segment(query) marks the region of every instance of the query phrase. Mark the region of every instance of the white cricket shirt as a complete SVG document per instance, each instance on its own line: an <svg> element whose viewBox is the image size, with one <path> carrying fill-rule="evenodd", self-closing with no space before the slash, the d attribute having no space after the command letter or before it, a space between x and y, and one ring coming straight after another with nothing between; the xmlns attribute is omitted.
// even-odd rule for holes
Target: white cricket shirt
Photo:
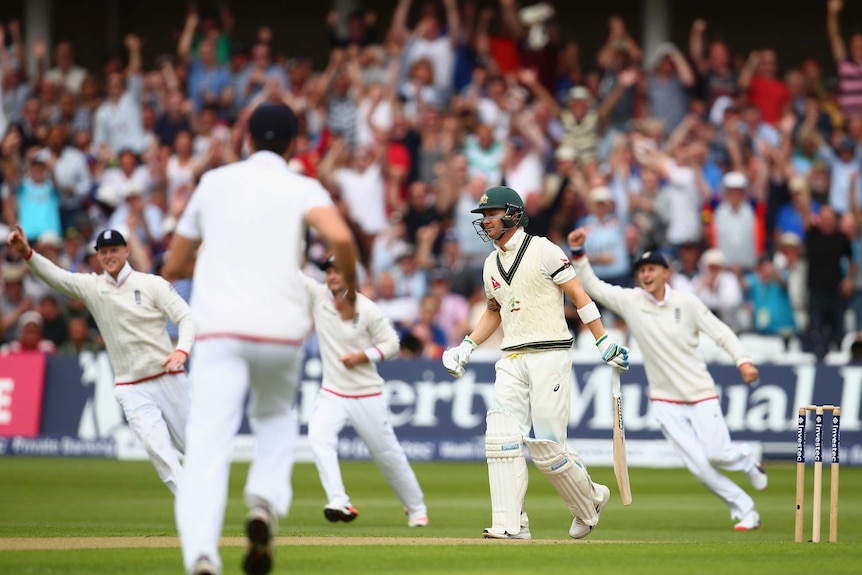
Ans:
<svg viewBox="0 0 862 575"><path fill-rule="evenodd" d="M27 264L34 273L54 289L82 301L95 318L107 348L117 385L138 383L170 373L183 373L184 370L167 371L161 364L175 349L166 330L166 318L170 318L180 328L176 349L188 354L195 338L195 327L189 307L166 280L160 276L133 271L128 264L120 272L117 283L107 274L75 273L64 270L36 252L32 252Z"/></svg>
<svg viewBox="0 0 862 575"><path fill-rule="evenodd" d="M398 336L390 321L385 317L376 303L361 294L357 294L354 319L344 321L336 309L332 294L326 285L322 284L303 274L303 281L310 298L315 328L320 344L323 365L322 388L339 396L352 397L361 397L381 394L384 380L378 373L374 363L362 363L348 370L338 358L349 353L366 353L370 360L376 363L393 357L398 353L400 344Z"/></svg>
<svg viewBox="0 0 862 575"><path fill-rule="evenodd" d="M300 269L307 224L304 217L311 208L331 205L329 194L316 180L290 172L284 159L272 152L260 151L243 161L211 170L203 176L177 226L176 233L187 238L202 241L195 267L191 308L198 326L199 338L222 337L300 345L311 327L307 293L302 282Z"/></svg>
<svg viewBox="0 0 862 575"><path fill-rule="evenodd" d="M585 256L574 260L573 264L583 287L590 297L621 316L642 350L651 399L679 403L694 403L719 396L699 347L699 333L704 333L730 354L737 366L750 362L739 340L730 328L720 320L693 294L672 290L663 302L656 302L643 288L625 288L605 283L595 275Z"/></svg>

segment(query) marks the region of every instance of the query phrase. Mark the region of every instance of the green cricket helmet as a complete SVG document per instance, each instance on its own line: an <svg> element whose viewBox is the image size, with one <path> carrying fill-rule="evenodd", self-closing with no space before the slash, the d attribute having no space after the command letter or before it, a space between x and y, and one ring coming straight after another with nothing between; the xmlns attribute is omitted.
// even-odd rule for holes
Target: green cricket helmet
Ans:
<svg viewBox="0 0 862 575"><path fill-rule="evenodd" d="M485 210L494 209L505 209L506 211L502 216L495 216L503 222L504 231L518 226L525 227L528 223L528 217L525 212L524 204L520 196L514 189L504 186L496 186L487 190L480 198L478 207L470 211L481 215ZM489 241L490 239L483 225L484 217L472 221L477 233L484 241Z"/></svg>

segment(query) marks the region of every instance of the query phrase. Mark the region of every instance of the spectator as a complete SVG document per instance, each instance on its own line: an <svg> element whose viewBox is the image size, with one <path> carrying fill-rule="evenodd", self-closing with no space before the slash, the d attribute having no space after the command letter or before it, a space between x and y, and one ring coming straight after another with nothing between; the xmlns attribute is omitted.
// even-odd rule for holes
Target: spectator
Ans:
<svg viewBox="0 0 862 575"><path fill-rule="evenodd" d="M50 175L49 163L51 159L50 151L44 149L39 151L33 150L29 153L27 174L18 182L10 182L10 193L5 199L6 204L5 209L7 214L15 214L15 220L23 226L27 226L28 234L32 234L32 240L37 239L43 232L50 231L59 236L63 233L60 215L60 198L58 192Z"/></svg>
<svg viewBox="0 0 862 575"><path fill-rule="evenodd" d="M18 339L10 342L0 347L0 354L32 353L33 352L51 354L56 353L56 348L53 342L47 339L44 339L42 334L43 320L40 314L35 311L29 311L22 314L18 325L19 335Z"/></svg>
<svg viewBox="0 0 862 575"><path fill-rule="evenodd" d="M722 97L734 98L738 90L737 85L738 81L736 73L731 66L730 54L726 44L719 40L714 40L709 44L706 55L704 55L704 34L707 28L707 21L698 18L692 25L689 40L689 56L694 65L697 76L696 95L705 105L707 109L711 109L717 100Z"/></svg>
<svg viewBox="0 0 862 575"><path fill-rule="evenodd" d="M178 43L177 52L181 62L189 64L187 83L187 93L192 102L196 112L200 112L203 106L212 105L226 111L230 108L234 97L231 74L226 65L227 61L223 53L221 60L218 53L220 37L215 38L207 37L201 38L197 46L197 55L193 58L191 53L195 30L198 24L198 15L194 12L190 11L187 16L186 23Z"/></svg>
<svg viewBox="0 0 862 575"><path fill-rule="evenodd" d="M778 335L787 338L796 333L795 320L785 278L780 273L769 256L761 256L754 271L743 276L742 285L749 301L753 329L755 333L766 335Z"/></svg>
<svg viewBox="0 0 862 575"><path fill-rule="evenodd" d="M788 293L793 310L797 329L801 332L807 331L808 323L807 306L808 302L807 279L807 269L808 265L802 253L804 246L802 239L796 234L786 232L780 236L777 242L777 252L774 257L775 266L784 279L787 285Z"/></svg>
<svg viewBox="0 0 862 575"><path fill-rule="evenodd" d="M37 310L43 320L42 331L42 336L53 343L58 348L68 339L68 327L67 322L62 313L62 309L58 297L52 294L49 294L42 297L39 301Z"/></svg>
<svg viewBox="0 0 862 575"><path fill-rule="evenodd" d="M23 280L27 268L19 263L5 263L2 270L3 288L0 298L0 324L1 329L0 336L4 342L10 342L14 340L17 334L17 326L24 313L35 310L34 300L24 291Z"/></svg>
<svg viewBox="0 0 862 575"><path fill-rule="evenodd" d="M673 44L664 43L655 48L649 63L650 72L647 78L647 96L650 107L650 115L663 121L668 133L672 132L688 113L688 103L687 90L695 85L695 77L693 71L680 51Z"/></svg>
<svg viewBox="0 0 862 575"><path fill-rule="evenodd" d="M862 115L862 86L859 81L862 76L862 33L854 33L849 39L849 50L841 35L839 24L839 15L843 8L844 0L827 0L827 30L832 53L836 63L840 80L839 88L840 92L839 101L842 111L846 117Z"/></svg>
<svg viewBox="0 0 862 575"><path fill-rule="evenodd" d="M855 274L850 241L847 236L838 229L837 215L831 206L823 205L820 210L816 226L810 212L805 214L806 235L805 248L808 264L807 286L808 290L808 312L809 324L806 336L815 354L822 358L830 348L838 348L844 335L844 314L848 298L852 295L853 286L852 279Z"/></svg>
<svg viewBox="0 0 862 575"><path fill-rule="evenodd" d="M189 107L184 99L182 92L177 89L169 92L165 100L163 112L158 117L155 123L153 130L158 139L159 145L170 147L174 146L174 142L178 133L182 131L191 131L191 126L189 119Z"/></svg>
<svg viewBox="0 0 862 575"><path fill-rule="evenodd" d="M71 94L76 95L80 92L81 86L87 74L85 69L75 64L73 47L71 43L67 41L63 41L56 44L54 60L55 67L47 71L45 78L69 91Z"/></svg>
<svg viewBox="0 0 862 575"><path fill-rule="evenodd" d="M125 45L129 52L129 64L124 72L113 72L107 76L107 100L100 105L95 114L93 144L96 151L113 159L122 149L130 149L136 152L142 152L143 135L141 113L141 100L142 90L140 38L133 34L128 34L125 39Z"/></svg>
<svg viewBox="0 0 862 575"><path fill-rule="evenodd" d="M59 200L61 224L64 231L72 227L84 211L93 183L86 156L79 150L67 144L69 134L62 125L54 125L49 129L45 143L46 149L50 154L48 165L51 169L54 183L59 194Z"/></svg>
<svg viewBox="0 0 862 575"><path fill-rule="evenodd" d="M743 294L739 279L731 272L725 269L726 260L722 252L714 248L705 251L702 255L700 261L700 272L692 281L692 291L704 304L724 322L737 332L744 323L739 313L743 302Z"/></svg>
<svg viewBox="0 0 862 575"><path fill-rule="evenodd" d="M439 308L435 316L435 321L445 335L444 347L457 346L469 331L469 304L467 298L463 295L452 291L453 283L453 275L448 267L437 267L428 272L429 295L437 301Z"/></svg>
<svg viewBox="0 0 862 575"><path fill-rule="evenodd" d="M67 336L64 342L59 346L57 351L59 355L70 356L77 356L84 352L97 353L102 349L98 344L92 334L87 318L81 315L76 315L69 318Z"/></svg>
<svg viewBox="0 0 862 575"><path fill-rule="evenodd" d="M759 51L752 51L739 75L738 82L740 89L747 92L750 103L761 111L763 121L769 124L776 124L780 118L784 108L790 101L790 93L783 81L779 79L777 57L776 52L770 48Z"/></svg>
<svg viewBox="0 0 862 575"><path fill-rule="evenodd" d="M754 268L758 249L755 239L755 214L747 196L749 187L748 177L739 172L728 172L723 179L724 198L715 209L714 222L716 245L724 257L727 265L738 274L750 271Z"/></svg>
<svg viewBox="0 0 862 575"><path fill-rule="evenodd" d="M587 239L584 246L593 270L599 278L608 283L625 287L630 285L630 261L625 239L624 226L621 220L615 216L612 195L606 186L593 188L589 193L589 214L576 226L584 228L587 233Z"/></svg>

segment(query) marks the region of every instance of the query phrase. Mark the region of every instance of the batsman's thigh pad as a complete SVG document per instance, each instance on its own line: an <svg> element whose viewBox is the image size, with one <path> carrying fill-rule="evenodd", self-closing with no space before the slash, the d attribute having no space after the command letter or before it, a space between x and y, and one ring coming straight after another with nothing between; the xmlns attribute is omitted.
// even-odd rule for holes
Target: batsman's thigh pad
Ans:
<svg viewBox="0 0 862 575"><path fill-rule="evenodd" d="M512 414L502 409L492 409L487 412L486 422L487 426L485 439L493 522L494 527L501 527L511 534L517 534L520 530L520 516L527 485L527 468L522 446L523 440L518 422Z"/></svg>
<svg viewBox="0 0 862 575"><path fill-rule="evenodd" d="M547 476L552 485L571 510L573 516L580 519L587 525L595 525L598 521L598 515L593 497L592 482L582 461L570 451L554 441L527 439L528 448L533 462L542 473Z"/></svg>

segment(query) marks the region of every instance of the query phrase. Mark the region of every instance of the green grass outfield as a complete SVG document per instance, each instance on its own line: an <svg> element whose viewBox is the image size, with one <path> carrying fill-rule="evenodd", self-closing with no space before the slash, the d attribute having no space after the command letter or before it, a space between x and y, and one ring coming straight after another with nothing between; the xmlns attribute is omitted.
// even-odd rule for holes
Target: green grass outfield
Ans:
<svg viewBox="0 0 862 575"><path fill-rule="evenodd" d="M432 525L423 529L409 529L397 499L371 462L344 462L343 467L347 488L361 516L351 524L329 524L321 514L325 499L312 464L298 464L294 474L294 502L289 518L282 523L274 573L367 575L388 573L522 575L531 573L588 575L636 573L675 574L802 574L824 569L832 575L862 572L862 468L841 468L839 544L794 544L795 465L786 462L767 465L771 485L765 492L753 494L764 524L760 531L736 533L725 507L684 470L631 469L633 506L621 506L611 468L591 468L593 478L612 487L612 497L595 532L579 543L567 538L570 514L543 476L532 467L527 501L533 542L499 542L480 539L490 517L486 469L484 463L419 463L413 464L426 495ZM0 574L182 574L175 533L172 498L147 462L0 457ZM248 465L233 465L225 535L240 538L244 512L240 493ZM234 539L221 548L226 574L240 573L241 543ZM822 540L828 540L828 464L824 466L824 506ZM812 470L809 466L806 503L806 539L810 538ZM749 489L744 474L731 474Z"/></svg>

